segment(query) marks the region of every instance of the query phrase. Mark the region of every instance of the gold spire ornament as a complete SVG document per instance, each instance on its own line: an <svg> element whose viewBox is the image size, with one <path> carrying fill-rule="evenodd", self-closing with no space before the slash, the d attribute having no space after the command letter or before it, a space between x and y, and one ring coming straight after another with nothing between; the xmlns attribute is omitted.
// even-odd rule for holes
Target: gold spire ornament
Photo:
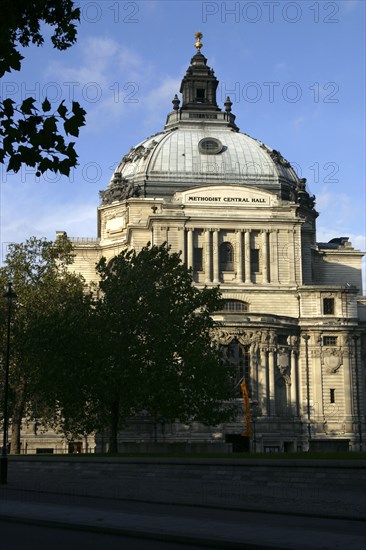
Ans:
<svg viewBox="0 0 366 550"><path fill-rule="evenodd" d="M201 32L197 32L195 35L196 41L195 46L199 53L203 45L201 42L201 37L202 39L203 35Z"/></svg>

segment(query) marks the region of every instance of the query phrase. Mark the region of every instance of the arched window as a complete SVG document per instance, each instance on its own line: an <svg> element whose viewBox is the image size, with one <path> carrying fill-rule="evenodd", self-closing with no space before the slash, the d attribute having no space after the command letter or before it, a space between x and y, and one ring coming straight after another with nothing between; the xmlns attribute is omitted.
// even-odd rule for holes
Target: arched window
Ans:
<svg viewBox="0 0 366 550"><path fill-rule="evenodd" d="M241 345L236 338L227 345L222 348L224 360L229 367L231 367L231 371L234 393L234 397L238 398L242 398L241 383L245 380L249 395L251 396L250 360L249 345Z"/></svg>
<svg viewBox="0 0 366 550"><path fill-rule="evenodd" d="M221 311L232 313L247 312L248 310L248 305L247 303L240 300L232 299L228 300L224 300L224 303Z"/></svg>
<svg viewBox="0 0 366 550"><path fill-rule="evenodd" d="M233 271L234 269L234 250L232 244L228 242L223 242L220 246L220 266L222 271Z"/></svg>

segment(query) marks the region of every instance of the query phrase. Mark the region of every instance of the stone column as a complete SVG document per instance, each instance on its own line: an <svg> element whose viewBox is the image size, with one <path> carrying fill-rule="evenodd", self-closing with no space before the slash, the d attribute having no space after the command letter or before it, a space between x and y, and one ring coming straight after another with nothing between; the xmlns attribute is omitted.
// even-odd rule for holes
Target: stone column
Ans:
<svg viewBox="0 0 366 550"><path fill-rule="evenodd" d="M263 230L262 233L262 283L266 284L267 283L269 282L268 273L268 267L269 263L268 260L268 234L267 230Z"/></svg>
<svg viewBox="0 0 366 550"><path fill-rule="evenodd" d="M242 283L243 281L243 245L242 240L243 242L242 235L243 237L242 229L241 231L240 229L236 231L236 249L237 247L236 256L237 260L236 265L236 278L237 282Z"/></svg>
<svg viewBox="0 0 366 550"><path fill-rule="evenodd" d="M205 231L205 280L206 284L211 282L211 232L208 228Z"/></svg>
<svg viewBox="0 0 366 550"><path fill-rule="evenodd" d="M268 360L269 378L269 412L270 416L275 416L275 357L274 359L275 348L270 347L269 350Z"/></svg>
<svg viewBox="0 0 366 550"><path fill-rule="evenodd" d="M299 412L298 411L298 368L297 358L298 356L296 351L292 350L291 351L291 406L292 416L298 416Z"/></svg>
<svg viewBox="0 0 366 550"><path fill-rule="evenodd" d="M314 334L309 342L313 348L310 352L310 363L309 367L310 373L310 395L313 403L312 408L316 423L317 422L322 422L324 418L323 378L322 374L323 370L322 358L321 353L322 355L321 347L319 350L313 345L317 343L311 340L316 338L321 341L322 336L318 334ZM316 431L315 425L314 427L315 433Z"/></svg>
<svg viewBox="0 0 366 550"><path fill-rule="evenodd" d="M186 260L185 255L186 257L185 250L185 232L184 227L180 227L178 228L179 242L179 250L181 253L181 260L184 265Z"/></svg>
<svg viewBox="0 0 366 550"><path fill-rule="evenodd" d="M269 233L270 243L270 274L271 282L277 284L279 283L279 278L278 255L278 230L274 230Z"/></svg>
<svg viewBox="0 0 366 550"><path fill-rule="evenodd" d="M214 229L213 234L213 283L215 284L219 284L219 229Z"/></svg>
<svg viewBox="0 0 366 550"><path fill-rule="evenodd" d="M193 270L193 235L194 229L189 227L188 232L187 239L187 269L192 268Z"/></svg>
<svg viewBox="0 0 366 550"><path fill-rule="evenodd" d="M258 362L258 357L253 354L257 352L252 352L250 355L250 368L252 387L252 399L258 399L258 365L257 360Z"/></svg>
<svg viewBox="0 0 366 550"><path fill-rule="evenodd" d="M296 282L295 265L295 259L294 248L295 244L294 239L295 229L290 229L292 230L288 230L288 252L289 274L289 283L291 284L295 284Z"/></svg>
<svg viewBox="0 0 366 550"><path fill-rule="evenodd" d="M344 395L345 411L345 415L347 420L351 420L352 415L354 414L353 399L352 369L350 358L349 350L343 350L343 365L344 387Z"/></svg>
<svg viewBox="0 0 366 550"><path fill-rule="evenodd" d="M267 392L267 356L266 349L262 348L260 352L260 363L258 381L258 402L262 410L262 414L269 415L268 399Z"/></svg>
<svg viewBox="0 0 366 550"><path fill-rule="evenodd" d="M251 283L251 267L250 248L250 236L251 232L250 230L246 230L244 236L245 234L245 283Z"/></svg>

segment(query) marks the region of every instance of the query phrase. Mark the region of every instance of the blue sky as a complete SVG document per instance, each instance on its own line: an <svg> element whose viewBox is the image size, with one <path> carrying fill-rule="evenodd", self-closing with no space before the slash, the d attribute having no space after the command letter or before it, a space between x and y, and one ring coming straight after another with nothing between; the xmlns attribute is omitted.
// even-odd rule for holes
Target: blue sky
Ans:
<svg viewBox="0 0 366 550"><path fill-rule="evenodd" d="M306 177L311 192L316 194L318 241L325 241L338 236L349 236L355 247L365 250L365 6L364 0L327 1L302 1L269 0L223 2L207 1L79 1L82 12L77 44L66 52L54 51L49 41L41 48L31 47L24 50L25 59L20 73L7 74L1 81L0 95L19 101L31 95L42 101L46 94L56 106L62 97L79 101L88 113L86 127L82 129L77 144L80 165L73 172L70 179L49 174L37 179L33 169L25 169L15 175L0 172L1 211L0 234L2 259L9 242L20 242L33 235L54 238L56 230L65 230L71 236L96 237L96 208L99 203L98 191L106 187L115 166L129 149L148 136L161 130L175 93L194 53L194 33L203 32L203 52L219 80L218 101L221 106L229 93L233 102L232 108L241 131L259 139L280 152L292 163L301 177Z"/></svg>

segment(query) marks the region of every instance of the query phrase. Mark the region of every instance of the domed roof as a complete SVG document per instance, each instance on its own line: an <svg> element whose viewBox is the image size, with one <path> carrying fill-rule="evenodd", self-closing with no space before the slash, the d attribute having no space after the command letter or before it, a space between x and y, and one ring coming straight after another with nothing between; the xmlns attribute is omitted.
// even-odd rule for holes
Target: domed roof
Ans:
<svg viewBox="0 0 366 550"><path fill-rule="evenodd" d="M172 197L175 192L198 186L232 184L259 187L276 193L283 199L291 198L301 182L289 162L285 160L279 152L267 146L260 141L240 132L235 123L235 117L231 112L232 103L228 97L225 103L225 111L220 110L216 102L216 91L218 83L213 70L208 67L206 58L199 51L192 59L180 88L183 97L182 108L176 94L173 100L173 111L168 115L165 130L146 139L134 147L123 157L114 174L106 191L100 193L105 204L135 196Z"/></svg>
<svg viewBox="0 0 366 550"><path fill-rule="evenodd" d="M127 181L146 188L147 195L156 194L164 196L185 188L213 184L248 184L275 190L280 190L282 182L293 185L298 183L299 179L289 163L278 153L257 140L227 127L219 128L209 124L198 126L180 126L166 130L147 139L136 146L123 158L116 171ZM209 137L214 142L218 141L220 152L209 154L201 149L200 144L209 141Z"/></svg>

